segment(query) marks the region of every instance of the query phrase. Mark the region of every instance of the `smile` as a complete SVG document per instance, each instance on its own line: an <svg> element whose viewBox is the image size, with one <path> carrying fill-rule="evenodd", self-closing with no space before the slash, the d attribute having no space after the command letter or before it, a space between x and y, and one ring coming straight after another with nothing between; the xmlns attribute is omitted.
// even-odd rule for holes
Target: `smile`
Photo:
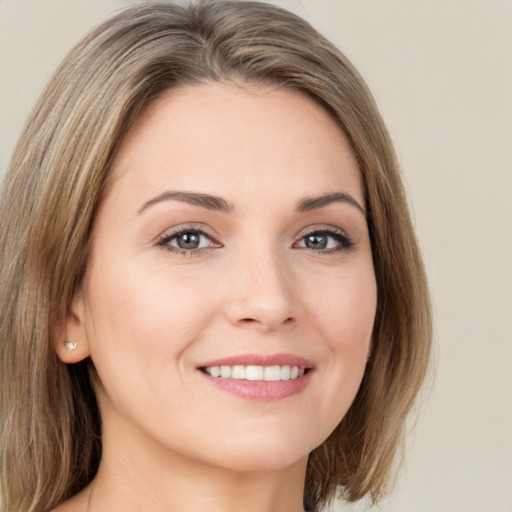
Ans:
<svg viewBox="0 0 512 512"><path fill-rule="evenodd" d="M210 366L202 368L203 371L212 377L227 379L232 379L254 381L281 381L294 380L304 376L306 369L297 366L283 365L262 366L260 365L240 365L228 366L225 365L221 366Z"/></svg>
<svg viewBox="0 0 512 512"><path fill-rule="evenodd" d="M224 391L242 398L261 401L275 401L299 394L307 388L317 367L314 362L292 354L280 353L278 354L247 354L206 361L196 367L209 383Z"/></svg>

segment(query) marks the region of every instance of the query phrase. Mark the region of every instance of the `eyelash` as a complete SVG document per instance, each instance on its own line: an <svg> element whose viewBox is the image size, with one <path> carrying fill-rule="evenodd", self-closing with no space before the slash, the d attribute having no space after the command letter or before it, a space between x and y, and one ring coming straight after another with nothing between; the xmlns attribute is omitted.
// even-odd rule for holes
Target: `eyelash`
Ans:
<svg viewBox="0 0 512 512"><path fill-rule="evenodd" d="M351 250L355 245L352 239L344 232L335 228L323 228L321 229L314 229L302 235L299 242L312 235L319 235L334 239L337 242L338 246L330 249L317 250L306 247L303 249L309 249L324 255L331 255ZM294 246L298 243L298 242L294 242Z"/></svg>
<svg viewBox="0 0 512 512"><path fill-rule="evenodd" d="M170 245L171 241L178 238L180 235L189 234L196 234L200 236L205 237L210 240L212 244L218 247L222 246L215 238L213 235L202 229L189 227L191 228L180 228L170 233L165 234L158 242L157 245L170 252L186 256L191 256L198 255L203 251L212 247L207 247L192 249L186 249L175 247Z"/></svg>
<svg viewBox="0 0 512 512"><path fill-rule="evenodd" d="M169 245L171 242L181 235L188 234L194 234L210 239L212 246L223 247L210 233L202 229L196 228L180 228L170 233L167 233L159 239L157 245L170 252L186 256L193 256L198 255L205 250L213 247L205 247L193 249L185 249ZM303 241L309 236L316 235L324 236L335 240L338 246L330 249L321 249L317 250L312 248L304 247L299 249L308 249L323 255L330 255L345 251L351 250L355 244L347 234L340 230L333 228L324 228L320 229L314 229L302 235L300 239L291 246L295 248L298 243Z"/></svg>

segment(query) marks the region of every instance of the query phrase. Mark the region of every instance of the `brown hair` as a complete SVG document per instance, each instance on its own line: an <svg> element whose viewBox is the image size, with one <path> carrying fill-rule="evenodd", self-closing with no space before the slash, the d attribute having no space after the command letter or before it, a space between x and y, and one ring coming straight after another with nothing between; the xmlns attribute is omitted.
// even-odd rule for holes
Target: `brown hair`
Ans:
<svg viewBox="0 0 512 512"><path fill-rule="evenodd" d="M322 105L335 119L351 144L363 177L378 292L378 302L372 342L372 356L354 403L333 434L309 456L304 502L308 510L318 510L338 492L347 500L357 500L369 493L375 502L386 492L391 467L404 430L404 422L425 377L429 359L431 332L430 306L426 280L392 144L367 86L346 58L306 22L280 8L263 3L214 1L185 6L154 4L131 7L95 29L69 53L52 78L30 116L16 148L5 181L0 204L0 345L1 477L4 506L7 512L47 511L77 492L93 479L101 456L100 420L89 374L90 361L68 366L59 361L51 344L54 326L68 309L84 274L94 213L104 188L109 167L125 133L143 108L167 90L180 85L217 81L274 84L302 92Z"/></svg>

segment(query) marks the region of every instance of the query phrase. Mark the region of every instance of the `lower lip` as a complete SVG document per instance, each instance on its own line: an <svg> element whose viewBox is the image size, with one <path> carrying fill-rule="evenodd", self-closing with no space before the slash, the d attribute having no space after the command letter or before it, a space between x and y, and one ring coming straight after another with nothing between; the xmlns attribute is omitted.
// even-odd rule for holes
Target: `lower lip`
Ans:
<svg viewBox="0 0 512 512"><path fill-rule="evenodd" d="M304 390L310 382L313 371L310 370L301 377L291 380L269 381L253 381L241 379L234 379L217 377L213 377L201 371L200 372L210 383L220 389L231 393L246 399L265 401L273 401L283 399L298 394Z"/></svg>

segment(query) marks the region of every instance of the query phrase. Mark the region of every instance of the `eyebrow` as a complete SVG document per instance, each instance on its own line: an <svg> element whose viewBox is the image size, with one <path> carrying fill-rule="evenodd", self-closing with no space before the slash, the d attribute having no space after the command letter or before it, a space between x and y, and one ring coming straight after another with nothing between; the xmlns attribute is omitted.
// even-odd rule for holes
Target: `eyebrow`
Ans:
<svg viewBox="0 0 512 512"><path fill-rule="evenodd" d="M178 201L205 208L209 210L227 213L233 210L233 206L225 200L217 196L199 193L178 191L166 191L144 203L138 210L137 213L141 213L148 208L153 205L163 201L172 200Z"/></svg>
<svg viewBox="0 0 512 512"><path fill-rule="evenodd" d="M205 208L209 210L227 213L231 212L234 208L232 204L220 197L212 195L200 193L180 191L166 191L144 203L138 210L137 213L141 213L151 206L161 202L171 200L178 201ZM296 210L299 212L304 212L322 208L332 203L337 202L346 203L353 206L358 210L366 217L366 213L363 207L351 196L344 192L335 192L313 197L306 197L297 204Z"/></svg>
<svg viewBox="0 0 512 512"><path fill-rule="evenodd" d="M326 206L334 202L339 202L346 203L353 206L363 214L366 218L367 214L363 207L350 195L344 192L334 192L331 193L314 197L309 197L300 201L297 206L297 211L302 212L318 209Z"/></svg>

